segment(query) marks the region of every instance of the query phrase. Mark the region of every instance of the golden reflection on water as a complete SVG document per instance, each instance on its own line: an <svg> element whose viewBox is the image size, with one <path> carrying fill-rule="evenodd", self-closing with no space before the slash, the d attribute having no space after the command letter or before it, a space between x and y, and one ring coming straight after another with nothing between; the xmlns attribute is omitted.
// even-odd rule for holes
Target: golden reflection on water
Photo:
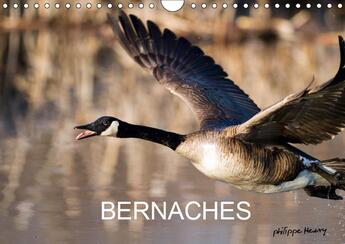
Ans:
<svg viewBox="0 0 345 244"><path fill-rule="evenodd" d="M30 68L24 73L13 74L13 81L19 93L27 99L29 109L23 117L17 107L8 107L13 117L10 121L4 112L0 128L0 188L1 192L0 213L0 242L51 243L79 242L84 243L124 243L128 242L159 243L163 242L174 243L318 243L322 239L334 244L345 240L345 212L343 200L337 202L308 198L302 191L271 195L265 195L237 190L229 185L211 180L202 175L185 160L168 149L135 139L118 140L110 138L94 138L83 141L75 141L74 125L92 120L101 115L113 115L127 121L187 133L197 129L197 124L186 106L153 81L151 75L140 70L112 40L94 33L77 30L69 31L52 31L44 30L36 33L26 32L24 42L27 49L27 61ZM337 45L323 46L300 39L292 41L283 41L269 47L257 39L240 44L233 43L226 46L201 43L204 48L260 106L264 107L290 93L308 85L315 73L316 83L326 80L335 74L339 59ZM248 201L251 205L252 218L248 221L179 221L147 221L142 218L135 221L101 221L101 201L122 201L178 201L182 203L189 201ZM311 235L272 239L273 228L284 227L320 226L328 228L328 236ZM305 150L321 158L337 156L344 157L344 134L332 141Z"/></svg>

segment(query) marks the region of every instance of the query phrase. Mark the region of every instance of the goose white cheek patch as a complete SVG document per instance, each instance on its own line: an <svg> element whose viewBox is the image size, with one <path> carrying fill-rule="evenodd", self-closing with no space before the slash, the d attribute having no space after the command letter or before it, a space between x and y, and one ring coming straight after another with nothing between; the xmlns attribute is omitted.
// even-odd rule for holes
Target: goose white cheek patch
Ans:
<svg viewBox="0 0 345 244"><path fill-rule="evenodd" d="M101 136L113 136L115 137L117 135L119 123L118 121L113 121L109 127L104 131L101 134Z"/></svg>

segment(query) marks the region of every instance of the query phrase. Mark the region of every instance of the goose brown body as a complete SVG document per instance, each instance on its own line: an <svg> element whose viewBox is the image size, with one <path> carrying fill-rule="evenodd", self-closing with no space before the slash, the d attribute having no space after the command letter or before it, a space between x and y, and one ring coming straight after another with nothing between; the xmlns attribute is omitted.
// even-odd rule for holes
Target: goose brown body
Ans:
<svg viewBox="0 0 345 244"><path fill-rule="evenodd" d="M278 185L287 181L293 181L305 167L301 159L292 152L281 147L269 147L262 145L248 143L236 138L235 135L231 137L225 131L207 131L203 132L199 132L188 135L185 140L177 147L176 151L180 154L186 157L192 161L193 165L208 177L230 183L242 189L251 190L258 190L257 186ZM236 126L232 130L236 132Z"/></svg>

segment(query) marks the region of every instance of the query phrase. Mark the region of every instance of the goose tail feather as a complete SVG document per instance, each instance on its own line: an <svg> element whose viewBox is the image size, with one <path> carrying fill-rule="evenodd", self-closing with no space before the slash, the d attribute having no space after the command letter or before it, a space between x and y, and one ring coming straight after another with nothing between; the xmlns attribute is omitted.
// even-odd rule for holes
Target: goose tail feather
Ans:
<svg viewBox="0 0 345 244"><path fill-rule="evenodd" d="M339 189L345 190L345 159L341 158L334 158L330 159L321 161L321 164L331 170L335 176L336 182L335 186Z"/></svg>

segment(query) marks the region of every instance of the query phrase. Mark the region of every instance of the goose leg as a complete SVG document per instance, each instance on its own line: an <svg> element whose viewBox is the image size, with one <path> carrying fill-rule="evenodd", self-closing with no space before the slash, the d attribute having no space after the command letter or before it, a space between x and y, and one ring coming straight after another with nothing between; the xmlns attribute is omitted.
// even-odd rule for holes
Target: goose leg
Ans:
<svg viewBox="0 0 345 244"><path fill-rule="evenodd" d="M309 164L311 165L307 168L311 171L320 175L328 181L333 185L338 187L342 189L343 188L344 188L345 181L343 176L338 172L337 171L331 172L318 162L313 163Z"/></svg>

